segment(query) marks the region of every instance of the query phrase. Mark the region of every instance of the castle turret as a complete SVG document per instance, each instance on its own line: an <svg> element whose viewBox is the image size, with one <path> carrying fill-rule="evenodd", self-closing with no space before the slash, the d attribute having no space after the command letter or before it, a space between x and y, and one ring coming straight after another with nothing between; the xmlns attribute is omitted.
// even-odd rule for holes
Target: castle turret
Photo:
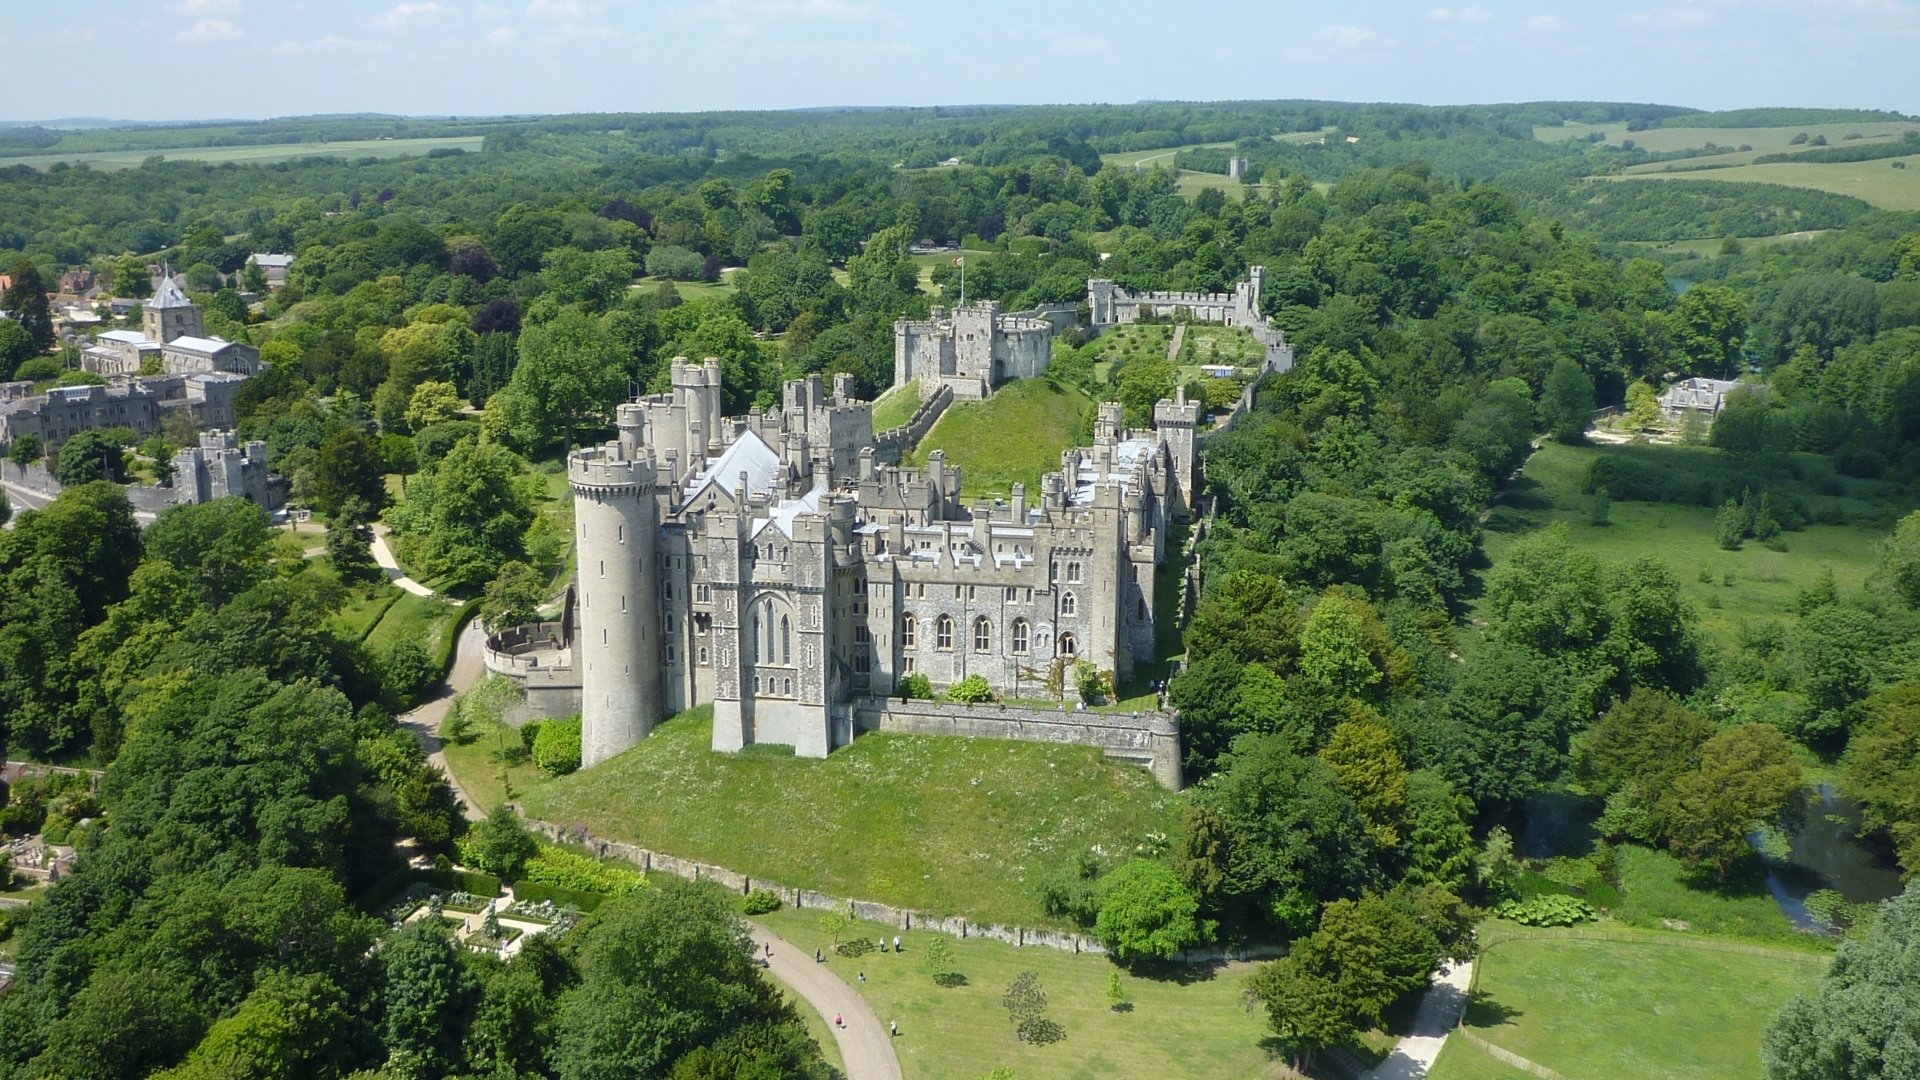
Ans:
<svg viewBox="0 0 1920 1080"><path fill-rule="evenodd" d="M1196 447L1196 431L1200 408L1199 404L1187 400L1184 386L1177 386L1174 399L1157 401L1154 411L1155 430L1171 456L1176 503L1185 513L1192 510L1197 492Z"/></svg>
<svg viewBox="0 0 1920 1080"><path fill-rule="evenodd" d="M569 459L569 478L575 497L575 516L578 523L578 575L581 599L575 661L582 678L582 765L592 766L637 744L663 715L661 676L662 646L658 589L656 474L652 450L641 445L628 452L624 422L621 441L575 452Z"/></svg>

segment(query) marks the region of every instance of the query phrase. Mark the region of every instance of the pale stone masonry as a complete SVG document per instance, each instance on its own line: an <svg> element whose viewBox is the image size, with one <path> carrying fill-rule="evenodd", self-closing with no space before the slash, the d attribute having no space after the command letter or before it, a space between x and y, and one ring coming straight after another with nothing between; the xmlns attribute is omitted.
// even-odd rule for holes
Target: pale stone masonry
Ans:
<svg viewBox="0 0 1920 1080"><path fill-rule="evenodd" d="M739 417L721 417L719 365L673 362L671 392L619 407L617 440L570 455L578 534L578 627L570 660L581 680L584 764L593 765L637 743L663 716L711 701L716 751L772 742L816 758L852 740L857 725L911 673L924 674L937 689L977 674L1002 694L1039 698L1050 670L1085 660L1122 678L1153 653L1157 620L1153 583L1172 519L1190 512L1196 475L1194 435L1200 408L1180 396L1155 408L1156 431L1125 430L1117 403L1101 405L1093 446L1069 449L1034 494L1017 485L1007 503L963 505L959 472L936 450L923 470L884 466L875 457L870 405L854 400L843 375L828 394L818 376L786 383L781 408Z"/></svg>
<svg viewBox="0 0 1920 1080"><path fill-rule="evenodd" d="M926 397L945 384L959 400L977 400L990 396L994 388L1009 380L1036 377L1044 373L1051 359L1052 323L1032 313L1005 314L994 300L952 309L934 308L929 319L895 321L895 386L918 381Z"/></svg>
<svg viewBox="0 0 1920 1080"><path fill-rule="evenodd" d="M1247 279L1237 284L1231 293L1169 292L1134 293L1107 279L1088 280L1089 326L1096 335L1114 327L1152 319L1187 318L1194 322L1246 328L1265 349L1264 371L1283 372L1292 368L1293 354L1281 331L1270 323L1261 310L1265 272L1263 266L1250 266Z"/></svg>

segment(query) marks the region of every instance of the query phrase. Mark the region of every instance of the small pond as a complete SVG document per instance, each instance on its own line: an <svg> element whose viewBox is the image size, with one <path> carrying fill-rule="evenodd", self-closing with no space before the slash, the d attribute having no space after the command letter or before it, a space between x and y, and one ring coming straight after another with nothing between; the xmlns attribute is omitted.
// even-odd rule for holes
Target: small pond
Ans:
<svg viewBox="0 0 1920 1080"><path fill-rule="evenodd" d="M1858 803L1835 793L1831 785L1819 785L1800 825L1790 835L1790 848L1786 861L1768 859L1767 886L1792 924L1805 929L1819 928L1804 904L1810 894L1821 889L1834 889L1849 901L1857 903L1880 901L1897 895L1903 890L1899 870L1857 837L1860 819Z"/></svg>

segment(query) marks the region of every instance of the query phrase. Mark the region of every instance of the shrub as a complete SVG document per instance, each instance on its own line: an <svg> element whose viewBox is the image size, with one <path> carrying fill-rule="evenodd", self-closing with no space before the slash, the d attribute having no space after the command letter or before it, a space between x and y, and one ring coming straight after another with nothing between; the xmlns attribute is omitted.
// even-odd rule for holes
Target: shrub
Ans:
<svg viewBox="0 0 1920 1080"><path fill-rule="evenodd" d="M1568 926L1597 919L1597 913L1590 903L1571 896L1559 894L1543 894L1520 900L1509 900L1498 905L1493 911L1497 916L1529 926Z"/></svg>
<svg viewBox="0 0 1920 1080"><path fill-rule="evenodd" d="M1087 704L1098 704L1112 696L1113 688L1110 676L1087 661L1079 661L1075 669L1077 690L1083 702Z"/></svg>
<svg viewBox="0 0 1920 1080"><path fill-rule="evenodd" d="M521 868L539 852L539 842L525 827L518 813L510 807L502 806L496 808L457 842L462 861L505 879L521 876Z"/></svg>
<svg viewBox="0 0 1920 1080"><path fill-rule="evenodd" d="M899 693L902 700L932 700L934 696L930 682L924 674L914 673L903 677L899 683Z"/></svg>
<svg viewBox="0 0 1920 1080"><path fill-rule="evenodd" d="M971 704L990 701L994 695L984 676L975 674L968 676L948 688L945 696L953 701Z"/></svg>
<svg viewBox="0 0 1920 1080"><path fill-rule="evenodd" d="M748 892L742 900L742 913L751 916L768 914L780 909L783 904L778 894L770 890L755 889Z"/></svg>
<svg viewBox="0 0 1920 1080"><path fill-rule="evenodd" d="M537 855L525 863L525 876L528 881L561 889L610 895L624 895L636 893L648 887L645 877L638 871L603 862L552 845L541 845Z"/></svg>
<svg viewBox="0 0 1920 1080"><path fill-rule="evenodd" d="M1063 1025L1047 1017L1036 1017L1020 1023L1017 1029L1017 1036L1020 1040L1037 1045L1049 1045L1064 1039L1066 1034Z"/></svg>
<svg viewBox="0 0 1920 1080"><path fill-rule="evenodd" d="M548 721L542 724L532 747L532 756L535 764L544 773L555 776L571 773L580 767L582 758L582 719L576 716L568 719Z"/></svg>
<svg viewBox="0 0 1920 1080"><path fill-rule="evenodd" d="M849 958L855 958L867 955L873 951L874 947L873 941L864 937L857 937L837 944L834 949L839 955Z"/></svg>

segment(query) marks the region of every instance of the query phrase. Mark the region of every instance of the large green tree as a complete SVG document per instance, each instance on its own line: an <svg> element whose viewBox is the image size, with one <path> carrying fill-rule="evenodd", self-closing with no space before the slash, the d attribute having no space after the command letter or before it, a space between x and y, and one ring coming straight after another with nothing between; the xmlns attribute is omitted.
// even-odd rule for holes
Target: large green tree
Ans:
<svg viewBox="0 0 1920 1080"><path fill-rule="evenodd" d="M1698 768L1677 774L1660 808L1670 845L1691 864L1705 866L1723 879L1736 862L1750 853L1747 837L1757 825L1777 824L1791 813L1802 784L1802 770L1786 737L1770 725L1753 723L1719 733L1702 745Z"/></svg>
<svg viewBox="0 0 1920 1080"><path fill-rule="evenodd" d="M1204 940L1206 930L1197 920L1199 903L1164 862L1133 858L1101 882L1102 897L1095 925L1095 933L1122 964L1143 960L1171 960L1177 953Z"/></svg>
<svg viewBox="0 0 1920 1080"><path fill-rule="evenodd" d="M1851 735L1843 762L1842 786L1846 793L1861 803L1862 830L1883 835L1890 841L1901 865L1911 874L1920 872L1920 684L1902 683L1873 696L1866 704L1866 721Z"/></svg>
<svg viewBox="0 0 1920 1080"><path fill-rule="evenodd" d="M1909 886L1901 896L1884 902L1864 937L1843 944L1816 991L1790 1001L1767 1032L1761 1053L1770 1080L1887 1080L1920 1075L1920 887Z"/></svg>
<svg viewBox="0 0 1920 1080"><path fill-rule="evenodd" d="M4 293L0 293L0 310L25 331L36 352L44 352L52 347L55 341L50 304L45 280L35 263L29 259L21 259L14 264L9 272L11 284Z"/></svg>
<svg viewBox="0 0 1920 1080"><path fill-rule="evenodd" d="M500 445L473 440L459 441L436 466L423 470L408 481L405 501L389 510L389 520L411 564L429 577L446 579L462 587L482 587L504 563L525 557L525 534L534 517L530 494L521 480L522 459Z"/></svg>
<svg viewBox="0 0 1920 1080"><path fill-rule="evenodd" d="M627 359L603 318L569 307L545 323L526 327L519 337L519 357L506 388L495 395L489 407L499 409L517 445L530 450L545 449L561 441L581 441L608 424L615 406L625 399L628 388Z"/></svg>

